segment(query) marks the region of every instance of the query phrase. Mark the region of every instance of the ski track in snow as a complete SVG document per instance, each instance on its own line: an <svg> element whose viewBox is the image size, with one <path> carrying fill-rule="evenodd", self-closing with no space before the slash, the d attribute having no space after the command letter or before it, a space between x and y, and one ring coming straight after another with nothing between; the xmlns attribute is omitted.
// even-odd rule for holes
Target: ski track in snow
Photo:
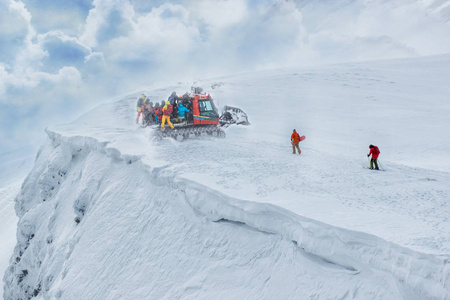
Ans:
<svg viewBox="0 0 450 300"><path fill-rule="evenodd" d="M435 87L436 82L425 82L419 73L403 79L411 71L400 61L394 62L400 70L381 62L335 66L308 72L262 72L257 76L244 74L239 77L203 82L203 87L222 82L214 91L216 102L242 107L248 114L252 125L248 127L229 127L226 139L203 139L178 142L168 139L156 142L151 128L140 128L134 125L136 93L116 103L96 109L73 123L48 130L49 140L41 149L34 168L25 182L16 204L19 217L18 244L11 260L11 271L4 276L6 298L35 292L59 299L172 298L260 298L399 299L449 299L450 199L448 158L437 165L427 157L415 159L415 154L402 152L418 146L410 131L419 128L407 120L422 110L423 131L440 126L448 107L436 107L429 113L417 101ZM371 142L381 147L380 159L385 172L367 171L367 146ZM293 127L308 138L300 144L302 155L292 155L289 137ZM445 145L440 131L430 137L432 154L442 158ZM156 99L166 98L173 89L181 93L186 85L147 92ZM275 104L287 102L291 109L277 113L278 107L264 107L272 97ZM404 114L402 103L407 97L414 99ZM432 61L417 60L418 64L435 68ZM422 84L417 95L414 81ZM73 290L74 283L87 288ZM443 85L443 94L449 95L448 87ZM373 114L367 107L377 110L377 119ZM19 277L25 267L29 275ZM439 105L440 97L429 100ZM376 121L377 127L367 126Z"/></svg>

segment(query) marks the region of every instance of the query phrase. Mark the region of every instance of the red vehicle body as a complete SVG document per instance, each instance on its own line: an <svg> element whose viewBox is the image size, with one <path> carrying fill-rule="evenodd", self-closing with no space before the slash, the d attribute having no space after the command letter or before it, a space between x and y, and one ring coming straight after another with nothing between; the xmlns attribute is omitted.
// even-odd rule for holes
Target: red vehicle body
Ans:
<svg viewBox="0 0 450 300"><path fill-rule="evenodd" d="M192 99L193 125L219 125L219 115L212 99L210 95L194 95Z"/></svg>

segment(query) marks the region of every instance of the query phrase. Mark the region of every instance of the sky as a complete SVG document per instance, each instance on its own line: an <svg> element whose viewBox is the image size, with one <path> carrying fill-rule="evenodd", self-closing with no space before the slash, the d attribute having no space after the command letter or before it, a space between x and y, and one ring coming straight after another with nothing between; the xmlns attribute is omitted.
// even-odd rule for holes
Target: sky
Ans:
<svg viewBox="0 0 450 300"><path fill-rule="evenodd" d="M438 0L405 1L340 0L336 1L228 0L211 1L207 0L185 1L87 0L68 1L58 0L26 1L0 0L0 153L40 144L45 136L44 128L52 124L69 122L80 114L101 104L106 105L118 97L131 91L147 90L179 82L193 82L197 79L244 72L318 64L433 55L450 52L450 1Z"/></svg>

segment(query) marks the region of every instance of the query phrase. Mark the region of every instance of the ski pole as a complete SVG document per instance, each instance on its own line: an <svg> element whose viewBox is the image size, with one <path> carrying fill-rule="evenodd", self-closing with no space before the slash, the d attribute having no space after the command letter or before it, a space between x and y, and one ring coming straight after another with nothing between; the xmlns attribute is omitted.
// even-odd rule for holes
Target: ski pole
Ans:
<svg viewBox="0 0 450 300"><path fill-rule="evenodd" d="M384 172L384 169L381 164L379 160L378 161L379 166Z"/></svg>

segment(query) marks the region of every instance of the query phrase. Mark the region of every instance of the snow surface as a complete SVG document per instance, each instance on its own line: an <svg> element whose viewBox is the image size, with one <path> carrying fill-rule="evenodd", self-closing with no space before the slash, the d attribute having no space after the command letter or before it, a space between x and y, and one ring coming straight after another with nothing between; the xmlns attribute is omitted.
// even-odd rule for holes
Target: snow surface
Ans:
<svg viewBox="0 0 450 300"><path fill-rule="evenodd" d="M0 218L1 222L0 239L0 274L4 274L9 264L9 259L16 243L16 226L18 219L14 212L14 198L18 193L20 189L20 184L16 184L18 185L13 185L7 188L0 188ZM3 296L3 283L0 287L0 291Z"/></svg>
<svg viewBox="0 0 450 300"><path fill-rule="evenodd" d="M169 139L156 141L152 129L134 125L136 93L108 105L102 105L72 123L47 129L48 139L39 151L33 168L25 180L15 202L18 218L17 244L4 277L4 299L16 299L36 296L40 299L341 299L450 299L450 209L449 136L450 54L427 58L353 63L304 69L267 71L195 82L213 94L216 104L238 106L248 113L251 126L228 127L226 139L205 138L180 142ZM174 90L182 95L192 83L180 83L176 86L146 91L153 101L165 99ZM382 171L369 171L366 154L370 143L380 146ZM291 155L290 134L294 128L308 138L300 144L302 155Z"/></svg>
<svg viewBox="0 0 450 300"><path fill-rule="evenodd" d="M4 273L8 266L10 257L16 243L16 226L18 219L14 210L14 199L20 190L21 184L27 174L33 165L34 161L34 153L30 153L30 147L16 149L13 151L0 154L1 159L0 164L0 225L0 274L4 274ZM0 295L3 295L3 283L0 287Z"/></svg>

